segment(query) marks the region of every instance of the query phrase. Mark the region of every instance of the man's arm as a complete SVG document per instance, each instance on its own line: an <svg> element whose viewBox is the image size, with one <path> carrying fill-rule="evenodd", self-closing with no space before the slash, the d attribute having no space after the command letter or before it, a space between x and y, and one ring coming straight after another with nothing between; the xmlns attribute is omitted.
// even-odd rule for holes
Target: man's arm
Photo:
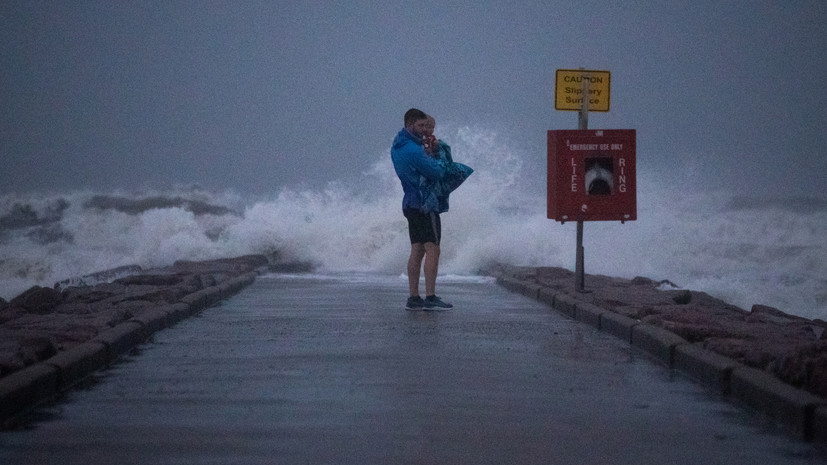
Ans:
<svg viewBox="0 0 827 465"><path fill-rule="evenodd" d="M424 150L420 150L419 153L412 153L410 157L410 161L413 168L424 177L431 181L438 181L445 175L446 169L439 161L424 154Z"/></svg>

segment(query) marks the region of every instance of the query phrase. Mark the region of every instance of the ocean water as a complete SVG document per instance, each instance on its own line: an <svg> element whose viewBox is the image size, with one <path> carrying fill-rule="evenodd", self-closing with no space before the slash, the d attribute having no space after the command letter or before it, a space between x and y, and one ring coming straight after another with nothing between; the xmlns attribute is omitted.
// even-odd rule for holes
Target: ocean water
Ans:
<svg viewBox="0 0 827 465"><path fill-rule="evenodd" d="M387 153L380 153L359 180L338 180L321 189L284 188L267 196L253 197L229 191L214 192L190 186L137 192L100 192L80 191L44 194L9 194L0 196L0 296L8 300L33 285L49 286L61 281L127 265L166 266L178 259L200 260L256 253L277 254L283 259L312 262L320 272L403 273L409 250L406 223L401 214L401 190ZM587 222L584 227L585 272L629 278L640 276L673 282L680 287L705 292L748 310L754 304L768 305L803 317L827 319L827 197L746 196L721 190L699 189L647 170L645 157L638 153L638 221L628 222ZM437 132L452 145L455 160L471 165L476 171L451 197L451 210L443 215L443 238L440 274L473 277L483 265L493 262L574 269L576 224L561 224L546 218L545 153L521 153L503 136L462 126Z"/></svg>

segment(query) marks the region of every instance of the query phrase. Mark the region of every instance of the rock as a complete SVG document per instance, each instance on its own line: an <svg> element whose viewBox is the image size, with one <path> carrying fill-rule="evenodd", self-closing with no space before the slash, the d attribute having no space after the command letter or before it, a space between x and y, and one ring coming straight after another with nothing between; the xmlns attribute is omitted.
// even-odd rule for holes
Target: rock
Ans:
<svg viewBox="0 0 827 465"><path fill-rule="evenodd" d="M35 286L0 307L0 376L6 375L91 339L102 330L112 327L150 310L177 303L185 296L267 265L268 259L260 254L230 259L222 259L203 262L177 262L174 266L145 271L138 266L121 267L104 272L88 275L88 279L72 279L59 282L54 289ZM103 278L115 279L115 282L98 282ZM135 275L123 275L131 271Z"/></svg>
<svg viewBox="0 0 827 465"><path fill-rule="evenodd" d="M147 310L159 307L158 302L147 300L131 300L125 301L119 303L114 310L116 312L125 312L127 319L140 314Z"/></svg>
<svg viewBox="0 0 827 465"><path fill-rule="evenodd" d="M199 275L186 275L179 287L185 290L187 294L203 289L205 286L201 279Z"/></svg>
<svg viewBox="0 0 827 465"><path fill-rule="evenodd" d="M750 314L747 318L747 321L752 322L770 322L780 324L800 323L808 320L804 318L788 314L776 308L757 304L752 307Z"/></svg>
<svg viewBox="0 0 827 465"><path fill-rule="evenodd" d="M646 285L651 286L656 288L657 284L654 280L644 277L636 276L638 277L634 277L631 281L631 284L636 285Z"/></svg>
<svg viewBox="0 0 827 465"><path fill-rule="evenodd" d="M113 280L127 275L139 273L142 270L140 266L134 265L126 265L90 274L81 277L66 279L55 284L55 289L63 289L74 286L91 286L99 283Z"/></svg>
<svg viewBox="0 0 827 465"><path fill-rule="evenodd" d="M174 286L180 284L183 280L184 275L178 274L161 275L157 274L141 274L118 279L113 282L127 286L134 285L166 286Z"/></svg>
<svg viewBox="0 0 827 465"><path fill-rule="evenodd" d="M207 274L202 275L197 275L196 277L200 283L200 289L214 286L216 284L216 280L215 276Z"/></svg>
<svg viewBox="0 0 827 465"><path fill-rule="evenodd" d="M54 343L47 337L31 337L19 341L18 355L25 365L30 365L53 356L57 354L58 350Z"/></svg>
<svg viewBox="0 0 827 465"><path fill-rule="evenodd" d="M16 354L10 355L4 352L0 357L0 377L5 376L9 374L24 368L26 365L22 361Z"/></svg>
<svg viewBox="0 0 827 465"><path fill-rule="evenodd" d="M6 307L0 308L0 325L8 321L18 318L21 314L25 313L25 310L20 308L7 305Z"/></svg>
<svg viewBox="0 0 827 465"><path fill-rule="evenodd" d="M678 291L671 291L672 296L672 300L676 303L680 305L685 305L691 302L692 296L691 292L687 290L682 290Z"/></svg>
<svg viewBox="0 0 827 465"><path fill-rule="evenodd" d="M60 292L51 288L47 288L38 286L34 286L12 300L8 305L21 308L28 312L37 313L51 313L56 305L62 300L62 296Z"/></svg>
<svg viewBox="0 0 827 465"><path fill-rule="evenodd" d="M61 314L74 315L86 315L90 314L94 312L92 305L88 303L74 302L65 302L56 306L55 313Z"/></svg>
<svg viewBox="0 0 827 465"><path fill-rule="evenodd" d="M105 324L109 327L114 327L120 323L128 320L134 316L132 312L125 308L118 308L111 312Z"/></svg>
<svg viewBox="0 0 827 465"><path fill-rule="evenodd" d="M140 285L138 286L129 286L125 293L111 297L104 300L113 304L118 304L122 302L139 300L160 303L173 303L178 301L182 297L187 294L185 288L170 286L146 286Z"/></svg>
<svg viewBox="0 0 827 465"><path fill-rule="evenodd" d="M94 286L74 287L67 288L63 291L64 297L63 301L67 303L89 303L99 301L124 293L126 289L125 285L114 283L102 283Z"/></svg>
<svg viewBox="0 0 827 465"><path fill-rule="evenodd" d="M652 306L625 305L622 301L607 300L603 302L609 305L601 308L607 308L621 315L637 320L645 321L649 319L650 316L655 315L655 316L659 315Z"/></svg>
<svg viewBox="0 0 827 465"><path fill-rule="evenodd" d="M780 361L774 371L777 376L793 385L821 395L827 398L827 341L822 340L808 345L799 347L795 350L789 352Z"/></svg>

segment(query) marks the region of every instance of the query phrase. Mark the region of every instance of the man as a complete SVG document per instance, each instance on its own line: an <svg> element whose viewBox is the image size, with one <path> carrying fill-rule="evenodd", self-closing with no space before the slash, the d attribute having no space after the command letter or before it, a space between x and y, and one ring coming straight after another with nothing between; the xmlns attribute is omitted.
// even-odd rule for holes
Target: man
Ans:
<svg viewBox="0 0 827 465"><path fill-rule="evenodd" d="M392 144L391 155L395 171L401 182L404 194L402 207L404 215L408 221L411 250L407 266L410 296L406 304L406 310L438 310L451 309L452 305L443 301L435 295L435 288L440 252L441 226L439 214L434 212L428 213L422 211L423 202L419 187L421 176L434 181L440 180L446 174L446 169L435 159L426 154L423 145L423 137L428 129L428 115L413 107L404 114L404 128L399 131ZM425 300L419 296L419 279L424 258Z"/></svg>

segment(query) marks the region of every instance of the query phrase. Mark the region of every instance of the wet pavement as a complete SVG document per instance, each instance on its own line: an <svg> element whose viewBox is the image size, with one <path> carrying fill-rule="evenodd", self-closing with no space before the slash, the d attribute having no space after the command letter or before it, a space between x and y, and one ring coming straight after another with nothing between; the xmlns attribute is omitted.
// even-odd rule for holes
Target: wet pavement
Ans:
<svg viewBox="0 0 827 465"><path fill-rule="evenodd" d="M368 275L264 275L239 294L155 336L132 355L55 404L39 410L26 430L0 433L0 464L561 464L774 464L825 463L825 456L746 409L732 405L706 389L657 364L622 341L559 314L534 300L511 293L485 278L448 278L438 283L439 294L456 308L445 312L403 311L408 281L403 277Z"/></svg>

